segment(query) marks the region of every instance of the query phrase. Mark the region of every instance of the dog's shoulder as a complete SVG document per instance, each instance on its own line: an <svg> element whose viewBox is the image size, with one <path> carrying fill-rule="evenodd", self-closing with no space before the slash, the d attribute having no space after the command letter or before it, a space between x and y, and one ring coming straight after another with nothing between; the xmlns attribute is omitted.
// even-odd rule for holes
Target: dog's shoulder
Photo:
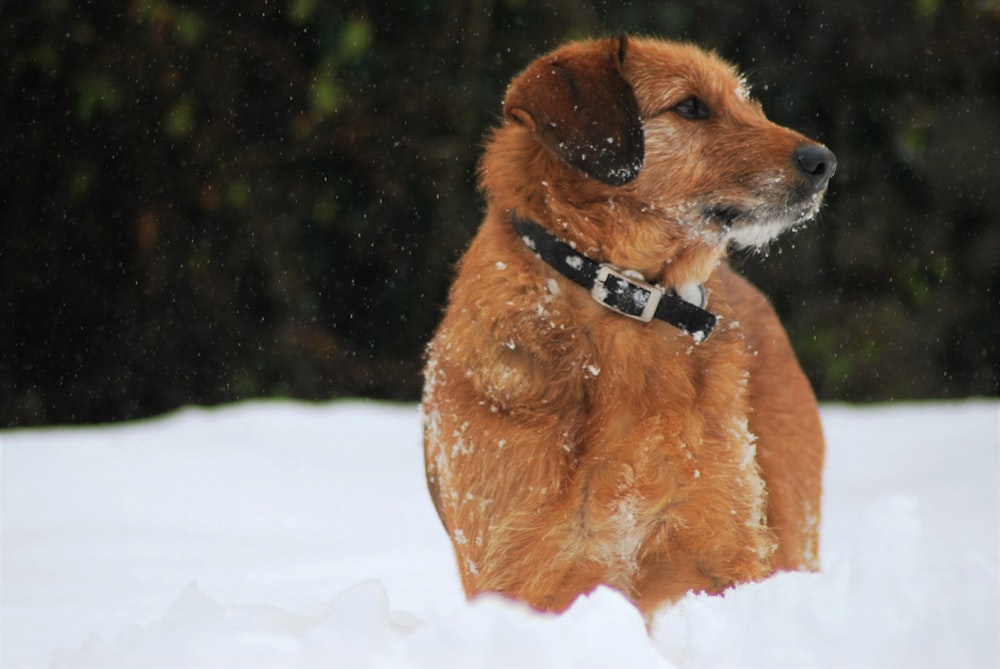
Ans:
<svg viewBox="0 0 1000 669"><path fill-rule="evenodd" d="M578 390L576 376L587 367L586 361L593 355L573 299L563 294L556 279L546 275L534 256L523 248L515 233L487 217L461 262L449 298L449 307L433 345L453 361L473 384L476 391L503 405L537 402L554 394L575 394Z"/></svg>

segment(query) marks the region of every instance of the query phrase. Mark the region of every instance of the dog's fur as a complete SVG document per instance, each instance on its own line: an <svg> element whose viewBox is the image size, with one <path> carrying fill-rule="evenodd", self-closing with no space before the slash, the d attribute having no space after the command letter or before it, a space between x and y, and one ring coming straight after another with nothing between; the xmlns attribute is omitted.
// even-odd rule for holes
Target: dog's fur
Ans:
<svg viewBox="0 0 1000 669"><path fill-rule="evenodd" d="M725 265L727 246L761 246L780 232L814 217L830 174L816 184L795 164L794 151L814 142L768 121L731 66L693 46L625 36L572 43L534 62L510 84L504 104L505 123L491 134L481 165L481 184L489 203L485 221L460 264L445 317L427 351L424 400L426 476L435 506L453 543L466 593L498 592L524 601L540 610L560 611L602 582L623 592L646 614L690 591L719 592L734 584L760 579L778 569L817 569L823 438L814 395L795 358L783 329L763 295ZM672 288L702 282L721 325L702 343L661 320L642 324L597 304L586 290L562 277L529 250L512 228L512 214L537 222L592 259L639 271L651 282Z"/></svg>

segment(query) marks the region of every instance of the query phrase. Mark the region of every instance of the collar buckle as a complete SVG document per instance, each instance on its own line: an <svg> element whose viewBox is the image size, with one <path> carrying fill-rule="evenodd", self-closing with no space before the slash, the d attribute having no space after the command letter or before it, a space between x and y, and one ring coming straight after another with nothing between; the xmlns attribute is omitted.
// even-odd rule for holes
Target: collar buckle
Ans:
<svg viewBox="0 0 1000 669"><path fill-rule="evenodd" d="M592 298L599 304L621 315L646 323L650 322L654 317L658 306L665 293L664 288L631 277L610 263L604 263L599 266L591 291Z"/></svg>

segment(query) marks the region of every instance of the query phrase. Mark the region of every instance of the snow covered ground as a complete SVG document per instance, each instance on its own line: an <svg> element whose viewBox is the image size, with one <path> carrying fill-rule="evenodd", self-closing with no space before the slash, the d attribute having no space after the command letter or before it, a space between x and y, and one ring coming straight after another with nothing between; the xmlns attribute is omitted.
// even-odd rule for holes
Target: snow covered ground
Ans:
<svg viewBox="0 0 1000 669"><path fill-rule="evenodd" d="M189 409L163 418L124 426L0 432L2 492L2 667L362 666L421 667L780 667L959 667L1000 666L1000 401L978 401L869 407L825 406L823 415L828 441L821 574L785 574L714 597L693 595L658 615L648 635L640 615L615 592L601 588L559 617L542 616L499 598L464 601L447 540L430 504L423 478L418 408L354 401L317 405L254 402L212 410Z"/></svg>

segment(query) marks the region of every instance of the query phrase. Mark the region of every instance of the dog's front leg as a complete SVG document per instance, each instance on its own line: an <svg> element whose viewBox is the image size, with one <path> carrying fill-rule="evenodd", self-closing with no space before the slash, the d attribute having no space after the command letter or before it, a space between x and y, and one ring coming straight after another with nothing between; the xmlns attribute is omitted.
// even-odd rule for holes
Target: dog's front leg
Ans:
<svg viewBox="0 0 1000 669"><path fill-rule="evenodd" d="M468 596L490 591L523 600L539 610L563 611L579 593L591 590L602 581L603 566L580 555L576 475L578 456L578 417L571 411L553 411L543 401L504 406L483 392L475 374L465 374L466 365L455 365L443 356L434 358L429 373L434 380L424 398L425 428L425 456L429 485L437 510L454 546L462 582Z"/></svg>

